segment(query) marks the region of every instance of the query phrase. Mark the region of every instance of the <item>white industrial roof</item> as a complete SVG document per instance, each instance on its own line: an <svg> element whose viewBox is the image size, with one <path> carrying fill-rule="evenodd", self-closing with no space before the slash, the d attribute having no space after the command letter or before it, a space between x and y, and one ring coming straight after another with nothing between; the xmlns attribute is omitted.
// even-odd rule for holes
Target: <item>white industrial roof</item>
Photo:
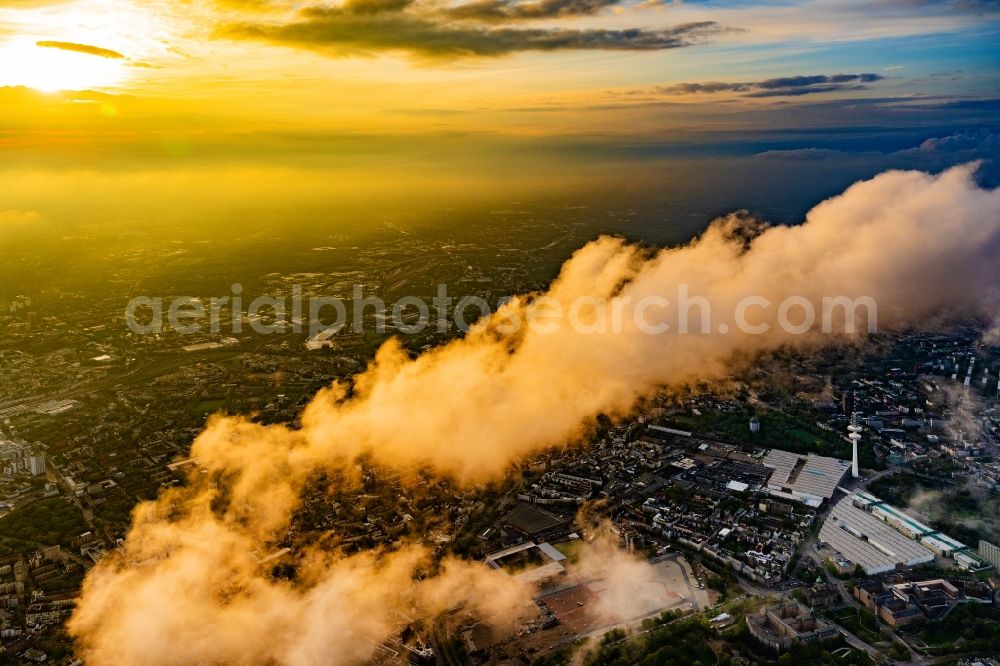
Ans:
<svg viewBox="0 0 1000 666"><path fill-rule="evenodd" d="M922 545L908 538L866 511L855 506L850 497L845 497L835 505L820 531L820 539L828 544L854 563L860 564L869 574L892 570L898 564L912 566L920 563L933 561L935 555Z"/></svg>
<svg viewBox="0 0 1000 666"><path fill-rule="evenodd" d="M565 555L549 543L547 541L542 543L538 544L538 548L552 561L557 562L567 559Z"/></svg>
<svg viewBox="0 0 1000 666"><path fill-rule="evenodd" d="M838 459L810 454L805 456L773 448L763 461L764 465L774 470L768 483L772 488L783 489L798 494L827 499L833 496L836 488L850 467L850 462Z"/></svg>

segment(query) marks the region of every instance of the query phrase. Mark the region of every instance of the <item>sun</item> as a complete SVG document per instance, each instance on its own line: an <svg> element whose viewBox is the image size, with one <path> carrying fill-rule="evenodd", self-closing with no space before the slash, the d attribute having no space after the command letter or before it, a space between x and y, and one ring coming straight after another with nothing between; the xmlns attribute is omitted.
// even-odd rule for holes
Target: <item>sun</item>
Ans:
<svg viewBox="0 0 1000 666"><path fill-rule="evenodd" d="M38 46L34 40L18 39L0 46L0 86L24 86L46 92L65 90L104 89L116 87L122 84L127 76L127 64L124 60L56 48L45 48Z"/></svg>

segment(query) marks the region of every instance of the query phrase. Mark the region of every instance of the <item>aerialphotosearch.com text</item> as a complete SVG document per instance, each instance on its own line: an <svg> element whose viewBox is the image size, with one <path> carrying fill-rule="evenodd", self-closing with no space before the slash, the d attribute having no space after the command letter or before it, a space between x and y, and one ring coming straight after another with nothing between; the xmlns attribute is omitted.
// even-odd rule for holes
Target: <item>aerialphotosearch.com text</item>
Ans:
<svg viewBox="0 0 1000 666"><path fill-rule="evenodd" d="M815 332L842 334L877 330L877 305L871 296L786 296L780 300L757 294L726 300L726 307L692 291L687 284L677 284L674 293L648 295L580 296L564 302L546 293L503 299L495 307L479 296L452 297L446 284L439 284L433 297L404 296L389 303L376 295L366 294L363 285L354 285L350 299L304 293L302 286L294 285L289 296L260 295L247 300L242 285L236 282L227 296L200 297L184 296L169 298L145 296L133 297L125 307L125 323L133 333L144 335L172 332L183 335L256 333L260 335L298 333L314 336L332 332L362 333L366 330L407 335L433 332L468 331L475 323L486 321L501 334L515 333L525 326L540 334L553 334L567 327L579 334L610 334L636 331L653 335L667 333L763 335L776 329L791 335Z"/></svg>

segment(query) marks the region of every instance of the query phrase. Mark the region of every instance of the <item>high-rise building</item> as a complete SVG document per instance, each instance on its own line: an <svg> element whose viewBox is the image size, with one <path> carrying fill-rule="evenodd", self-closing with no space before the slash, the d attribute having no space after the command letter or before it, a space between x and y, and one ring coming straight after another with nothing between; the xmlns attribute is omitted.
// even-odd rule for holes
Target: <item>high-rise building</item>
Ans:
<svg viewBox="0 0 1000 666"><path fill-rule="evenodd" d="M28 457L28 465L30 472L33 476L38 476L46 473L46 463L44 455L38 455Z"/></svg>
<svg viewBox="0 0 1000 666"><path fill-rule="evenodd" d="M984 540L980 540L978 548L978 552L980 556L995 567L1000 569L1000 547Z"/></svg>
<svg viewBox="0 0 1000 666"><path fill-rule="evenodd" d="M842 397L842 410L845 415L852 415L855 411L855 394L853 390L846 390Z"/></svg>

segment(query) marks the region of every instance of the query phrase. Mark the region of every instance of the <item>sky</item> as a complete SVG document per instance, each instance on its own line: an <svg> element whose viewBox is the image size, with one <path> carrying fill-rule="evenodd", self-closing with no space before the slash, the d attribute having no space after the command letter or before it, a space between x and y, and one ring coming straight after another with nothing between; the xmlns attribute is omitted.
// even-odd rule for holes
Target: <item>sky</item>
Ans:
<svg viewBox="0 0 1000 666"><path fill-rule="evenodd" d="M167 190L194 203L224 206L250 189L274 200L307 198L322 190L372 194L439 189L445 198L465 192L580 188L580 180L603 185L647 177L650 162L756 157L754 169L799 168L818 173L839 159L872 167L845 171L852 178L874 175L876 168L915 163L913 150L931 157L945 149L962 154L926 165L939 170L965 159L993 159L1000 119L1000 4L994 0L717 0L711 1L619 0L0 0L0 171L0 210L51 216L98 192L122 202ZM813 187L800 212L850 182ZM208 178L218 185L213 193L190 196Z"/></svg>
<svg viewBox="0 0 1000 666"><path fill-rule="evenodd" d="M5 101L0 119L33 148L82 136L109 143L127 141L115 132L174 133L181 135L255 135L260 141L306 135L478 135L526 137L631 135L682 138L722 130L855 125L876 122L882 111L926 117L954 101L989 103L1000 97L1000 3L987 0L746 1L686 2L591 0L346 0L342 2L263 0L0 0L0 83Z"/></svg>

